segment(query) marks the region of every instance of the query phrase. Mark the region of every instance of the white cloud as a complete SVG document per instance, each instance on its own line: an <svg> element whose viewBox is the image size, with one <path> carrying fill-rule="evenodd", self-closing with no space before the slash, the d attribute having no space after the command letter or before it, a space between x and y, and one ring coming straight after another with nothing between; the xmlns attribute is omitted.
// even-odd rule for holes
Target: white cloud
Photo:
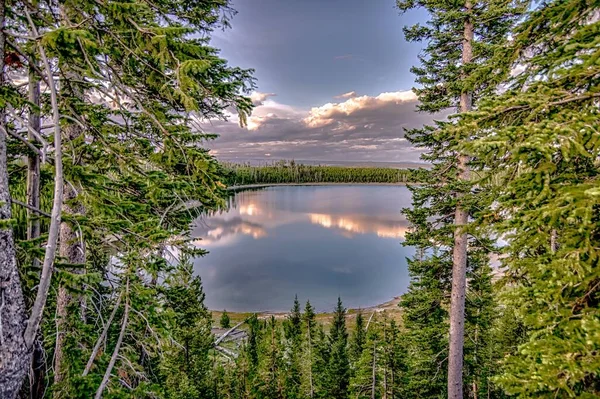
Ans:
<svg viewBox="0 0 600 399"><path fill-rule="evenodd" d="M267 93L255 91L251 93L250 98L255 106L259 106L263 104L269 97L277 96L276 95L275 93Z"/></svg>
<svg viewBox="0 0 600 399"><path fill-rule="evenodd" d="M211 125L206 127L206 131L219 134L219 138L209 143L209 147L218 151L220 158L232 160L237 159L242 160L271 158L280 159L347 161L370 161L419 162L420 150L413 148L404 137L404 129L416 128L432 123L434 119L443 119L445 115L433 115L417 112L418 102L414 93L407 91L381 93L376 96L365 96L351 97L341 101L307 109L280 103L270 98L272 94L261 96L262 105L256 106L246 128L241 128L231 121L212 121ZM259 99L257 93L254 99Z"/></svg>
<svg viewBox="0 0 600 399"><path fill-rule="evenodd" d="M349 116L360 111L369 110L374 110L385 107L391 104L397 105L408 102L416 102L418 97L411 91L401 91L399 92L392 92L382 93L376 97L364 96L350 98L344 102L336 103L328 103L322 106L312 108L304 121L309 127L322 127L334 123L339 116Z"/></svg>

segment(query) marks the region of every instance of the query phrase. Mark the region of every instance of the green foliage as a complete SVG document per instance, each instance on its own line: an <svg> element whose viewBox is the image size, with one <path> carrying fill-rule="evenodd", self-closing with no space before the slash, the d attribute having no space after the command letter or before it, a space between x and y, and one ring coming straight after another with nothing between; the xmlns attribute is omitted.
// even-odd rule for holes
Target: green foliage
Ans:
<svg viewBox="0 0 600 399"><path fill-rule="evenodd" d="M300 183L399 183L414 182L413 174L410 170L378 167L353 167L331 166L316 166L300 164L290 161L281 161L271 165L259 166L228 164L224 165L225 182L231 186L239 186L257 184Z"/></svg>
<svg viewBox="0 0 600 399"><path fill-rule="evenodd" d="M327 397L332 398L339 399L347 397L349 383L350 371L347 346L348 334L346 327L346 310L343 306L341 299L339 297L334 314L331 328L329 332L329 339L330 349L327 373L326 378L327 383L326 387Z"/></svg>
<svg viewBox="0 0 600 399"><path fill-rule="evenodd" d="M493 192L483 190L467 177L460 163L463 157L462 144L472 139L477 130L457 132L454 128L459 115L451 115L448 119L423 128L407 131L406 136L412 144L425 150L422 159L432 164L431 170L418 172L415 178L422 184L409 187L413 196L413 207L403 211L413 228L407 235L405 245L416 247L416 256L409 260L410 288L401 301L408 351L407 364L408 369L406 397L422 397L441 398L446 396L450 300L455 230L455 215L458 209L466 211L470 219L477 218L493 201ZM420 64L412 69L420 86L414 90L420 101L419 110L430 112L450 112L475 105L483 98L496 90L497 86L508 73L510 64L505 58L504 45L513 26L526 9L529 2L520 0L450 1L431 1L397 0L397 6L403 12L415 8L422 8L428 12L429 18L425 25L418 24L404 29L407 40L426 42L423 54L419 56ZM482 333L491 322L494 306L491 294L490 270L487 265L493 242L485 234L470 227L462 227L467 234L467 286L463 380L463 390L471 397L478 396L483 388L490 396L495 393L487 390L489 377L494 374L492 361L482 362L481 353L488 351L489 340L483 339ZM473 29L472 60L463 58L466 25ZM470 163L479 161L473 158Z"/></svg>
<svg viewBox="0 0 600 399"><path fill-rule="evenodd" d="M226 310L224 310L221 316L220 320L220 324L221 328L225 328L226 329L231 327L230 323L230 319L228 314Z"/></svg>
<svg viewBox="0 0 600 399"><path fill-rule="evenodd" d="M482 101L478 111L465 118L457 129L490 132L480 139L465 146L482 161L482 184L497 192L495 206L481 216L481 226L506 240L501 261L506 270L506 285L502 297L504 306L514 312L524 328L526 340L503 359L503 371L495 381L509 393L521 397L597 397L600 393L600 378L597 352L600 348L598 331L600 316L598 257L598 162L600 151L597 128L599 78L599 54L597 6L587 1L566 1L556 0L542 3L530 13L515 31L510 47L514 61L522 66L523 71L505 82L507 91Z"/></svg>
<svg viewBox="0 0 600 399"><path fill-rule="evenodd" d="M367 335L362 311L358 311L360 312L356 315L355 326L350 345L350 357L354 362L360 357L365 347L366 337Z"/></svg>

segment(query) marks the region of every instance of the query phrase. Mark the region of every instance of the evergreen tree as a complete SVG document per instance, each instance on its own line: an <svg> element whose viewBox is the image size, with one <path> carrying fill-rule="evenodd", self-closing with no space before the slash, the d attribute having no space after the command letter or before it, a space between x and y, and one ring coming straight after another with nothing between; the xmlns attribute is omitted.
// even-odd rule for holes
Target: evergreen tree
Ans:
<svg viewBox="0 0 600 399"><path fill-rule="evenodd" d="M369 331L365 333L365 340L363 344L363 350L354 365L355 372L350 381L350 397L361 398L381 398L383 393L381 370L382 355L381 338L376 319L372 319Z"/></svg>
<svg viewBox="0 0 600 399"><path fill-rule="evenodd" d="M224 310L221 316L220 320L220 324L221 328L227 329L231 327L230 324L230 319L228 314L226 310Z"/></svg>
<svg viewBox="0 0 600 399"><path fill-rule="evenodd" d="M590 398L600 396L600 366L597 355L600 345L598 320L600 316L598 253L599 224L598 211L598 162L600 151L597 128L600 79L598 34L600 27L597 2L555 0L539 3L517 28L504 56L519 71L505 77L505 91L483 101L476 112L463 120L459 130L482 131L491 133L471 145L472 155L482 160L484 183L497 193L495 205L481 220L482 225L507 241L501 261L506 270L503 306L516 312L516 324L523 322L525 342L515 350L506 351L502 373L495 381L509 393L521 397L571 397Z"/></svg>
<svg viewBox="0 0 600 399"><path fill-rule="evenodd" d="M183 258L175 273L170 276L166 286L163 290L167 308L173 312L173 318L172 335L176 342L166 347L163 356L159 361L162 378L161 381L167 398L209 397L212 391L211 366L212 361L209 356L209 352L212 348L214 339L211 333L211 316L204 304L205 296L199 276L193 276L192 263Z"/></svg>
<svg viewBox="0 0 600 399"><path fill-rule="evenodd" d="M260 351L261 357L258 374L254 382L254 390L258 399L277 399L284 398L283 394L282 367L282 360L278 327L275 317L272 315L263 336L263 340Z"/></svg>
<svg viewBox="0 0 600 399"><path fill-rule="evenodd" d="M32 352L41 336L47 357L57 359L55 397L101 396L108 387L114 395L122 391L148 392L157 389L152 383L152 359L172 337L161 289L171 270L164 258L165 247L187 250L186 235L195 212L215 208L225 198L216 161L201 146L210 136L194 128L190 118L222 118L227 107L239 109L242 122L252 103L242 95L252 87L250 71L230 67L207 42L212 30L227 23L228 1L194 3L183 7L178 2L98 3L74 2L43 4L18 1L2 4L3 23L11 26L11 34L2 30L2 50L7 43L18 60L8 82L2 86L2 109L8 111L1 122L0 159L5 136L13 151L1 171L13 170L11 187L28 178L21 202L35 204L32 170L19 166L31 152L41 160L40 174L52 175L53 192L40 184L38 206L51 210L50 224L40 223L40 236L28 235L21 244L27 262L20 277L11 261L2 262L2 278L6 285L23 282L24 296L14 287L4 293L9 307L3 308L2 320L15 320L18 324L5 324L6 332L19 340L2 345L2 357L19 352L18 362L3 362L0 375L3 396L12 398L23 381ZM52 93L30 103L25 101L35 90L37 79ZM81 244L85 251L85 267L69 255L70 248ZM11 260L12 238L2 230L1 240ZM3 200L8 188L0 181L3 206L12 202L12 209L20 209L17 201ZM52 128L36 127L35 118L49 121ZM100 356L97 343L105 342L109 351ZM78 191L76 198L63 197L69 188ZM60 328L57 339L54 312L59 313ZM188 209L189 199L197 200L198 209ZM32 214L15 231L25 231ZM115 323L97 331L107 318ZM61 227L72 230L58 239ZM29 87L18 82L29 75ZM29 386L44 386L39 381L30 381ZM49 213L34 207L37 216ZM120 382L113 378L118 367ZM28 302L31 314L21 305ZM71 134L74 125L81 133ZM38 266L35 257L45 258ZM82 206L85 214L73 209Z"/></svg>
<svg viewBox="0 0 600 399"><path fill-rule="evenodd" d="M412 394L433 397L444 397L446 390L439 381L444 377L442 369L447 369L447 394L449 398L462 398L464 388L472 386L463 376L465 325L465 303L467 280L480 275L473 260L488 250L487 245L467 231L468 220L489 200L479 197L470 177L470 159L459 144L470 138L466 131L462 137L452 130L453 122L447 121L407 132L407 137L415 146L427 149L422 158L432 164L432 170L421 172L416 178L424 184L411 188L414 208L404 211L415 229L407 236L406 244L416 246L418 255L408 264L412 280L409 292L402 304L406 309L406 328L418 328L424 333L412 336L411 345L417 367L411 367ZM461 113L470 111L482 95L495 89L499 79L495 74L499 68L486 69L485 74L479 66L492 56L496 48L505 41L517 17L523 12L526 1L496 0L475 1L467 0L458 2L398 0L397 5L402 12L417 7L426 9L430 17L426 25L418 24L404 29L406 38L412 41L427 41L424 55L420 56L421 65L412 69L422 87L415 89L420 101L419 110L435 113L454 109ZM449 325L447 339L444 325L447 321ZM445 304L449 295L451 303ZM450 310L447 318L446 307Z"/></svg>
<svg viewBox="0 0 600 399"><path fill-rule="evenodd" d="M343 306L341 298L338 298L337 305L333 317L332 325L329 334L330 351L327 368L327 376L326 397L334 399L339 399L346 398L348 393L349 379L350 375L347 347L348 333L346 327L346 310Z"/></svg>
<svg viewBox="0 0 600 399"><path fill-rule="evenodd" d="M302 372L301 389L304 398L315 398L315 366L317 353L316 324L316 316L309 300L307 300L302 317L303 325L302 327L303 331L303 355L301 359L301 368Z"/></svg>
<svg viewBox="0 0 600 399"><path fill-rule="evenodd" d="M385 366L388 371L389 379L386 383L387 389L385 396L391 399L408 397L406 390L408 383L406 376L408 369L406 363L407 354L403 342L401 333L394 319L392 319L389 324L389 328L384 331L385 333L384 339L385 343Z"/></svg>
<svg viewBox="0 0 600 399"><path fill-rule="evenodd" d="M284 388L284 397L294 399L300 397L302 376L301 375L302 337L303 339L302 326L302 316L298 299L296 294L293 307L284 324L286 341L286 353L284 357L285 361L284 371L285 375Z"/></svg>
<svg viewBox="0 0 600 399"><path fill-rule="evenodd" d="M352 362L356 362L360 357L364 348L366 340L366 331L362 311L359 311L356 316L355 324L355 328L353 333L350 345L350 358Z"/></svg>

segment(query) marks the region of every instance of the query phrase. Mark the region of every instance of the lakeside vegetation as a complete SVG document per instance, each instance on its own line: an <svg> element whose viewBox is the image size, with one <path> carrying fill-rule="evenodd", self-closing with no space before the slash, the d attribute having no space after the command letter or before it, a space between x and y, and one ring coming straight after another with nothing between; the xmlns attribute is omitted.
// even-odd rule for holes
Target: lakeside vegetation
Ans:
<svg viewBox="0 0 600 399"><path fill-rule="evenodd" d="M238 164L228 163L224 165L225 180L229 186L238 186L258 184L309 183L405 183L414 182L415 172L407 169L401 169L378 167L325 166L321 165L308 165L283 160L269 165L254 166L247 164Z"/></svg>
<svg viewBox="0 0 600 399"><path fill-rule="evenodd" d="M229 65L209 43L213 30L229 26L230 1L92 1L39 2L0 0L0 398L310 399L535 398L596 398L600 396L600 180L599 108L600 90L600 25L597 2L584 0L512 1L397 0L399 11L424 7L430 23L405 28L406 38L427 43L416 68L420 111L435 113L456 108L453 119L406 132L409 141L422 149L433 170L416 176L406 170L295 165L291 163L261 167L222 165L200 145L213 137L195 128L196 121L222 119L235 108L243 125L252 110L253 71ZM399 303L399 323L387 313L349 317L340 299L332 315L318 317L310 305L297 303L284 317L228 314L230 324L242 321L246 339L222 344L210 331L221 322L206 308L201 278L194 273L192 258L206 253L189 244L190 223L200 212L217 211L228 199L227 185L273 183L412 182L413 207L403 210L412 227L404 243L416 249L409 263L410 287ZM493 282L490 257L498 258L505 276ZM493 238L502 236L507 244L497 249Z"/></svg>

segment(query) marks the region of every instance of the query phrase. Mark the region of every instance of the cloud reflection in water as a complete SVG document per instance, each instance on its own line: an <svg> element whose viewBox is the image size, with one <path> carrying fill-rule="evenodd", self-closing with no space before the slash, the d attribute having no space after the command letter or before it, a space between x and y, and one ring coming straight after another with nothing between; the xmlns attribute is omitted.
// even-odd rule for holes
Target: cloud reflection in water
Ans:
<svg viewBox="0 0 600 399"><path fill-rule="evenodd" d="M245 310L286 310L296 293L304 300L308 299L319 308L325 309L334 302L338 294L342 296L347 306L367 306L382 302L405 291L408 281L405 258L413 251L400 245L409 226L399 211L410 204L410 195L406 187L388 186L303 186L299 187L278 187L238 193L228 211L197 220L193 232L197 246L210 250L208 255L196 261L196 267L203 279L207 296L207 305L213 309Z"/></svg>

